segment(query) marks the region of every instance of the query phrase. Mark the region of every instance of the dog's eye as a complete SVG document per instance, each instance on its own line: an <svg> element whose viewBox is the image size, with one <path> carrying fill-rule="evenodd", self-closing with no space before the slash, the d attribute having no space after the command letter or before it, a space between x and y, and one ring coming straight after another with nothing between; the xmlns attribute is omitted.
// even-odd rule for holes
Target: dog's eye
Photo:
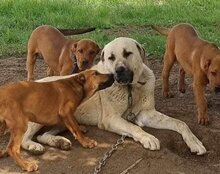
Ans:
<svg viewBox="0 0 220 174"><path fill-rule="evenodd" d="M218 74L215 72L211 72L212 75L215 76Z"/></svg>
<svg viewBox="0 0 220 174"><path fill-rule="evenodd" d="M127 58L132 54L134 53L130 52L125 52L124 57Z"/></svg>
<svg viewBox="0 0 220 174"><path fill-rule="evenodd" d="M116 60L115 59L115 57L114 56L110 56L108 59L112 61Z"/></svg>
<svg viewBox="0 0 220 174"><path fill-rule="evenodd" d="M123 57L127 59L131 54L134 54L130 51L126 51L128 50L124 49L122 55L123 53Z"/></svg>
<svg viewBox="0 0 220 174"><path fill-rule="evenodd" d="M79 53L83 53L83 50L81 49L78 50Z"/></svg>
<svg viewBox="0 0 220 174"><path fill-rule="evenodd" d="M90 51L89 55L90 54L91 55L95 55L95 52L94 51Z"/></svg>

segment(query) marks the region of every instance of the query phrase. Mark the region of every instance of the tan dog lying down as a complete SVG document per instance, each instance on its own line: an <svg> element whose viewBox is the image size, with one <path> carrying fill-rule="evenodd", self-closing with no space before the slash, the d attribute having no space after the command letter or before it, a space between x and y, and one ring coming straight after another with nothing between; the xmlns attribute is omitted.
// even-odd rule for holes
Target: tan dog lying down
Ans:
<svg viewBox="0 0 220 174"><path fill-rule="evenodd" d="M22 139L27 128L28 120L46 125L64 124L78 141L85 147L91 148L97 145L97 143L82 134L76 121L73 114L80 103L84 100L89 98L97 91L105 88L111 86L114 80L112 75L108 74L101 74L97 71L93 70L88 70L66 79L43 83L21 81L17 83L7 85L0 87L0 120L5 122L11 134L10 141L6 151L0 151L0 157L7 153L12 157L23 170L34 171L38 169L38 166L34 163L23 159L20 154L20 148Z"/></svg>
<svg viewBox="0 0 220 174"><path fill-rule="evenodd" d="M33 76L35 62L38 54L41 54L48 66L47 76L51 76L55 74L62 75L67 75L79 72L89 68L94 64L94 60L100 49L96 42L86 39L78 40L66 39L62 33L62 32L66 34L65 30L60 32L59 30L51 26L44 25L35 29L32 33L29 39L27 49L27 63L26 63L28 74L27 80L29 81L34 79L34 74ZM87 32L87 30L84 31Z"/></svg>
<svg viewBox="0 0 220 174"><path fill-rule="evenodd" d="M180 92L185 93L185 84L184 80L185 76L185 72L193 76L193 88L195 96L197 106L198 116L198 123L203 124L207 124L209 120L207 112L207 102L205 97L204 88L209 83L217 92L220 88L220 51L216 45L198 37L197 33L192 25L186 24L179 24L170 29L161 28L157 27L152 27L160 33L167 36L166 49L164 57L164 64L162 76L163 76L163 95L166 97L173 97L172 93L170 93L169 88L169 77L170 71L173 65L176 61L180 64L180 68L179 73L180 73L178 87Z"/></svg>

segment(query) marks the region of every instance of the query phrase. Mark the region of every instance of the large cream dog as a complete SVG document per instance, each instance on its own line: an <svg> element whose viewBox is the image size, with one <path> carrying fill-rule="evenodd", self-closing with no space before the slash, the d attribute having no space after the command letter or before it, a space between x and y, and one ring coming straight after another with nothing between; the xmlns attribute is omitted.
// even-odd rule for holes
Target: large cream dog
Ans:
<svg viewBox="0 0 220 174"><path fill-rule="evenodd" d="M143 63L144 51L140 44L135 40L128 38L121 37L114 40L105 46L102 52L100 62L92 69L96 69L103 73L113 73L116 81L111 87L97 93L87 101L80 105L75 114L77 121L82 124L91 125L96 125L101 129L132 137L135 141L139 141L145 148L152 150L160 150L160 143L158 139L143 130L141 127L147 126L159 129L167 129L175 131L181 134L189 149L199 155L206 153L206 149L185 123L179 120L167 116L155 110L154 92L155 82L155 77L152 71ZM41 152L45 149L41 144L33 142L31 139L33 136L42 126L38 124L30 123L22 144L23 148L33 152ZM37 138L39 142L53 146L56 146L56 142L62 142L62 148L70 146L70 141L60 136L55 136L60 130L52 130L38 137ZM132 111L135 113L136 117L135 123L132 123L121 117L127 112L128 106L128 98L127 83L132 85L133 104ZM41 82L50 81L60 78L66 78L64 77L50 77L40 80Z"/></svg>

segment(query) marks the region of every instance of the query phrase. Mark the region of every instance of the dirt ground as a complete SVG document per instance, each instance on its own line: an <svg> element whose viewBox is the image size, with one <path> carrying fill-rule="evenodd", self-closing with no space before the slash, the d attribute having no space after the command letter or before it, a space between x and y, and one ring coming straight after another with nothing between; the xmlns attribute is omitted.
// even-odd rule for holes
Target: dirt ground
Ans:
<svg viewBox="0 0 220 174"><path fill-rule="evenodd" d="M161 151L151 151L144 149L140 143L135 142L127 137L125 142L112 156L108 161L101 173L106 174L119 174L128 167L135 163L138 159L143 158L143 160L130 171L130 174L209 174L220 173L220 94L217 95L208 88L206 92L209 103L209 113L211 121L210 125L206 126L202 126L198 125L195 115L195 105L192 90L191 79L187 77L187 90L185 94L179 94L177 90L177 74L178 70L177 66L173 68L170 79L171 83L171 88L175 93L175 97L171 99L165 99L161 97L161 75L162 63L157 60L150 60L149 65L153 70L156 76L156 90L155 94L156 100L156 109L175 118L185 121L198 138L202 141L209 152L203 156L197 156L191 153L178 133L166 130L159 130L146 128L145 130L159 139L161 144ZM71 151L64 151L46 146L46 151L43 155L37 156L31 155L24 151L21 152L30 159L38 160L39 164L40 170L33 173L52 174L84 174L93 173L94 168L98 161L103 155L116 141L120 136L113 133L107 132L94 127L88 127L88 131L87 135L97 140L99 144L95 149L83 149L71 136L67 131L63 135L71 140L73 144ZM25 58L9 58L0 60L0 84L4 84L9 82L26 79L25 62ZM0 174L17 174L24 173L13 161L10 157L0 159ZM37 78L45 77L46 66L40 58L37 62ZM4 148L8 142L9 134L0 138L0 149Z"/></svg>

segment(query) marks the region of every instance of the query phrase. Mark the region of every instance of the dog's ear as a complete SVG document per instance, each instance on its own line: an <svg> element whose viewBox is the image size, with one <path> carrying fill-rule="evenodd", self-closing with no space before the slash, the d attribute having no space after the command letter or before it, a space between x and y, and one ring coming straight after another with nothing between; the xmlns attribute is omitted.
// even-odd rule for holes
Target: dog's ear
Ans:
<svg viewBox="0 0 220 174"><path fill-rule="evenodd" d="M99 53L101 49L97 43L96 47L98 48L96 48L97 52L96 51L97 55Z"/></svg>
<svg viewBox="0 0 220 174"><path fill-rule="evenodd" d="M145 51L142 45L137 42L135 42L137 48L139 52L142 59L143 61L145 58Z"/></svg>
<svg viewBox="0 0 220 174"><path fill-rule="evenodd" d="M77 76L77 80L80 84L84 84L86 81L85 75L81 73Z"/></svg>
<svg viewBox="0 0 220 174"><path fill-rule="evenodd" d="M209 67L211 63L211 59L203 57L201 59L200 65L202 70L206 73L208 72Z"/></svg>
<svg viewBox="0 0 220 174"><path fill-rule="evenodd" d="M217 44L211 43L210 44L206 44L208 45L203 49L203 53L204 51L202 58L201 56L200 65L202 70L206 73L207 73L210 65L211 65L211 61L213 57L211 57L212 55L207 54L211 51L209 50L216 50L220 49L215 45Z"/></svg>
<svg viewBox="0 0 220 174"><path fill-rule="evenodd" d="M76 54L78 41L74 43L73 43L71 47L72 52L75 54Z"/></svg>

